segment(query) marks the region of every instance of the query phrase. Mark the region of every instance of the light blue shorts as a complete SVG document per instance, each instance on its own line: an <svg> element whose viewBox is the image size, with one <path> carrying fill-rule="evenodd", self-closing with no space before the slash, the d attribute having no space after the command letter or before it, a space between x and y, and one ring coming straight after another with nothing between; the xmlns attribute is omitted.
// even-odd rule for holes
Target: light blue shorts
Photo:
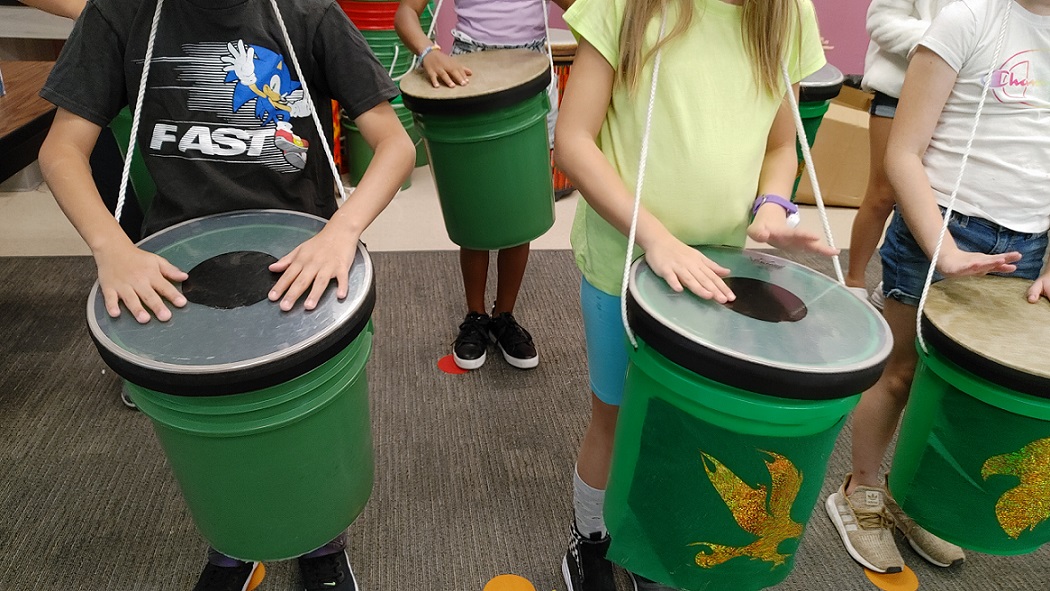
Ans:
<svg viewBox="0 0 1050 591"><path fill-rule="evenodd" d="M594 287L585 279L581 279L580 298L585 334L590 386L595 395L603 402L610 405L619 406L623 400L624 384L628 361L628 345L621 318L621 298L606 293Z"/></svg>

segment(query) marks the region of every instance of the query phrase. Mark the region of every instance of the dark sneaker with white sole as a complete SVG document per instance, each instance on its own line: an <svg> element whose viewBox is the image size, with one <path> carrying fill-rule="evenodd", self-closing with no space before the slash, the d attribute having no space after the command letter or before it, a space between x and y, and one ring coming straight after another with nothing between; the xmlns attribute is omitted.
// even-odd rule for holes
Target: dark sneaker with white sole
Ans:
<svg viewBox="0 0 1050 591"><path fill-rule="evenodd" d="M358 587L349 562L348 555L344 551L313 558L300 557L298 561L305 591L358 591Z"/></svg>
<svg viewBox="0 0 1050 591"><path fill-rule="evenodd" d="M677 591L675 588L669 587L628 571L628 575L631 577L635 591Z"/></svg>
<svg viewBox="0 0 1050 591"><path fill-rule="evenodd" d="M610 544L610 538L607 534L603 537L596 533L584 538L573 523L568 549L562 563L562 572L568 591L617 591L611 562L605 557Z"/></svg>
<svg viewBox="0 0 1050 591"><path fill-rule="evenodd" d="M453 345L454 362L460 369L471 370L480 368L486 362L486 354L489 342L489 327L491 320L487 314L469 312L460 326L460 331Z"/></svg>
<svg viewBox="0 0 1050 591"><path fill-rule="evenodd" d="M192 591L252 591L260 585L265 575L265 568L262 563L256 562L242 563L236 566L219 566L208 562Z"/></svg>
<svg viewBox="0 0 1050 591"><path fill-rule="evenodd" d="M493 342L497 345L506 361L518 369L531 369L538 366L538 355L530 333L522 327L518 323L510 312L492 315L489 331Z"/></svg>

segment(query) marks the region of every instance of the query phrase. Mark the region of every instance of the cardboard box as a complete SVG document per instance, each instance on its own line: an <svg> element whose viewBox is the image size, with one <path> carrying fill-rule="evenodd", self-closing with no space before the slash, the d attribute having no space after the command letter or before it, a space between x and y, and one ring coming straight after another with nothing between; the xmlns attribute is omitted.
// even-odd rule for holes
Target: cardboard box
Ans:
<svg viewBox="0 0 1050 591"><path fill-rule="evenodd" d="M832 102L818 129L812 150L812 154L823 201L828 206L860 207L867 185L869 165L868 113L866 109L856 108L864 103L864 99L848 92L845 100L855 102L842 104L837 100ZM816 204L808 171L804 171L796 195L797 203Z"/></svg>

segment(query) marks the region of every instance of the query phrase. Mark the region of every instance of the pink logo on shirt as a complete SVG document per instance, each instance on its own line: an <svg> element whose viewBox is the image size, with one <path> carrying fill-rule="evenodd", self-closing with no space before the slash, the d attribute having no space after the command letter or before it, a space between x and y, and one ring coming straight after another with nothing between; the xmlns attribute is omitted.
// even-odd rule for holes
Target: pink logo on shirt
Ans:
<svg viewBox="0 0 1050 591"><path fill-rule="evenodd" d="M1029 88L1045 86L1047 81L1037 79L1032 77L1032 63L1028 54L1039 50L1025 50L1015 54L1006 60L999 69L993 70L990 75L991 80L990 87L996 99L1002 103L1024 102L1028 97Z"/></svg>

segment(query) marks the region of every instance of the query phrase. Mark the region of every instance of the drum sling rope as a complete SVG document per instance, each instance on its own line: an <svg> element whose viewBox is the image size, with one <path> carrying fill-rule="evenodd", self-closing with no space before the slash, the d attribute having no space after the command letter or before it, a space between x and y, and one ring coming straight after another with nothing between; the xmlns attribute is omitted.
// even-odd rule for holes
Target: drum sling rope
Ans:
<svg viewBox="0 0 1050 591"><path fill-rule="evenodd" d="M1013 0L1005 0L1006 7L993 54L991 67L983 85L982 94L976 110L970 135L961 156L959 171L943 216L943 220L936 247L932 256L921 296L918 304L916 316L916 333L919 345L925 354L929 353L922 329L922 313L925 306L943 244L944 239L961 185L983 110L992 81L992 73L996 70L1000 54L1004 43L1012 8Z"/></svg>
<svg viewBox="0 0 1050 591"><path fill-rule="evenodd" d="M125 158L118 198L114 214L119 222L126 199L126 191L129 180L133 154L137 144L137 136L144 99L161 12L164 0L157 0L147 44L135 108L132 114L132 122L127 153ZM299 75L305 101L308 105L311 117L316 127L340 197L340 203L344 203L347 197L327 138L314 106L304 73L298 60L287 29L276 0L270 0L274 12L292 63Z"/></svg>
<svg viewBox="0 0 1050 591"><path fill-rule="evenodd" d="M642 137L634 204L625 258L625 262L620 295L621 319L629 341L633 348L638 348L636 337L629 324L627 310L627 295L630 271L632 263L646 164L662 49L655 54L651 88L645 125ZM802 121L797 101L792 90L793 86L787 67L786 62L782 62L782 71L794 119L797 138L801 146L804 160L814 191L814 195L828 245L834 248L834 241L815 170L809 144ZM839 284L846 285L837 255L832 255L833 264ZM666 23L666 7L662 16L660 31L657 43L664 38Z"/></svg>

